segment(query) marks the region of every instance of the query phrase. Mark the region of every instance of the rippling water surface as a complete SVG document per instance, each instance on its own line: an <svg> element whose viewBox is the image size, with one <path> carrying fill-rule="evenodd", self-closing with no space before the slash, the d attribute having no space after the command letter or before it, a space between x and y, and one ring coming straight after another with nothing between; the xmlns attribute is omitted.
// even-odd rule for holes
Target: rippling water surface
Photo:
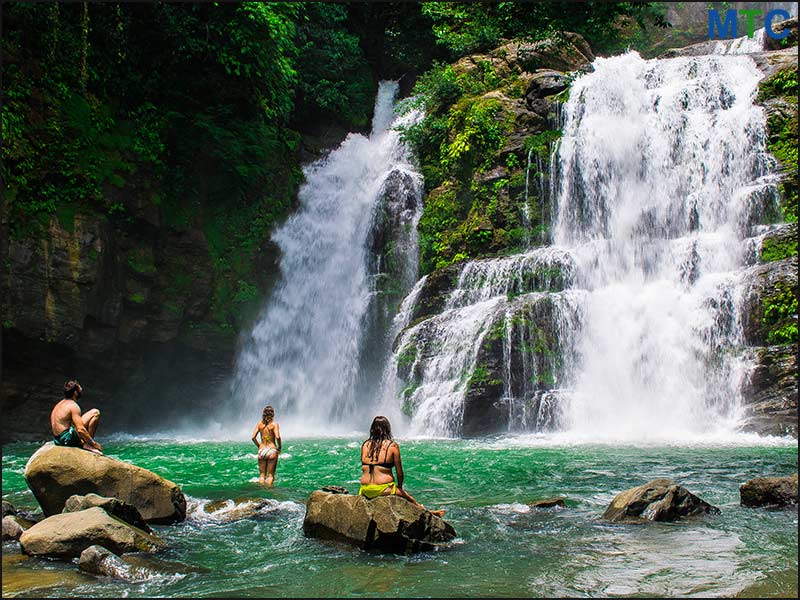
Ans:
<svg viewBox="0 0 800 600"><path fill-rule="evenodd" d="M255 447L244 443L122 439L104 444L108 454L152 470L180 484L189 499L189 517L182 524L154 527L170 546L159 557L202 568L200 572L153 576L139 583L123 583L81 575L74 564L21 557L15 542L3 545L3 595L60 596L569 596L598 595L797 596L798 554L797 509L774 511L739 507L739 485L751 477L784 475L797 471L798 454L796 441L680 446L555 445L552 439L521 437L480 440L401 440L408 490L429 507L443 507L460 537L447 550L410 556L384 556L302 537L305 498L316 488L335 483L357 492L360 440L335 438L288 441L277 472L276 487L270 491L258 486ZM722 510L722 514L670 524L612 525L598 518L616 493L656 477L670 477ZM22 508L37 505L21 474L35 444L4 445L2 468L3 498ZM209 516L202 508L211 500L245 497L271 499L252 519L228 520L224 511ZM531 509L526 503L554 495L567 497L567 509Z"/></svg>

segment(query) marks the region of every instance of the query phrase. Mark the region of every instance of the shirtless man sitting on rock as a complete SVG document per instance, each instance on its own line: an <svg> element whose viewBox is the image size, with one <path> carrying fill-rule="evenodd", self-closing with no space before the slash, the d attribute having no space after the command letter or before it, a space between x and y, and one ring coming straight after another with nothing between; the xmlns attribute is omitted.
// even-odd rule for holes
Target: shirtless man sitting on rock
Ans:
<svg viewBox="0 0 800 600"><path fill-rule="evenodd" d="M55 445L81 448L97 454L102 455L102 446L93 439L99 423L100 413L99 409L91 409L82 415L77 400L82 396L82 388L78 382L70 380L64 384L64 398L56 404L51 413L50 420Z"/></svg>

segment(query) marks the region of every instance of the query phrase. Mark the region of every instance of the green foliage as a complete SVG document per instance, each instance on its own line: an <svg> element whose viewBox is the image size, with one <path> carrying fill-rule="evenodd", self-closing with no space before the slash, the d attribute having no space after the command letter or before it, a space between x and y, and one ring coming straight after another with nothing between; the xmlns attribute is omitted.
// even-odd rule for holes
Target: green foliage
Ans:
<svg viewBox="0 0 800 600"><path fill-rule="evenodd" d="M138 274L153 276L157 271L153 261L152 252L149 247L144 248L138 248L129 255L127 261L128 267Z"/></svg>
<svg viewBox="0 0 800 600"><path fill-rule="evenodd" d="M767 148L775 157L785 175L783 182L778 185L781 198L781 209L784 220L790 222L796 222L798 214L798 112L797 108L798 78L797 66L793 66L779 71L760 83L758 97L760 101L776 98L780 98L789 105L789 111L776 110L768 117L767 124L768 135Z"/></svg>
<svg viewBox="0 0 800 600"><path fill-rule="evenodd" d="M478 364L473 371L468 383L468 388L473 388L484 384L489 381L489 377L488 372L486 368Z"/></svg>
<svg viewBox="0 0 800 600"><path fill-rule="evenodd" d="M777 344L796 343L798 339L798 325L797 321L798 305L797 290L792 288L780 282L774 289L773 293L765 297L763 301L763 309L762 324L765 330L768 344Z"/></svg>
<svg viewBox="0 0 800 600"><path fill-rule="evenodd" d="M760 83L757 99L761 101L781 96L793 96L796 98L798 94L798 71L796 66L780 70Z"/></svg>
<svg viewBox="0 0 800 600"><path fill-rule="evenodd" d="M761 259L764 262L770 262L780 260L797 255L797 238L785 239L766 238L762 244Z"/></svg>
<svg viewBox="0 0 800 600"><path fill-rule="evenodd" d="M550 154L552 150L552 144L560 138L563 133L559 130L546 130L527 137L524 141L524 147L526 152L531 152L536 155L545 160L549 163Z"/></svg>
<svg viewBox="0 0 800 600"><path fill-rule="evenodd" d="M618 42L618 35L613 26L620 17L628 17L634 20L644 29L647 21L659 27L667 26L664 17L666 10L666 3L650 2L519 2L508 1L504 2L428 2L423 5L423 13L432 21L432 28L438 42L449 50L454 58L468 53L483 51L498 45L505 39L513 38L535 40L553 36L562 31L577 32L601 47Z"/></svg>
<svg viewBox="0 0 800 600"><path fill-rule="evenodd" d="M406 345L399 354L397 360L398 367L402 369L409 369L417 359L417 348L415 344L411 343Z"/></svg>
<svg viewBox="0 0 800 600"><path fill-rule="evenodd" d="M370 69L359 43L358 36L346 30L344 25L348 17L347 6L315 2L305 2L300 10L297 40L298 62L298 118L309 118L327 122L335 118L347 124L362 127L368 124L375 88Z"/></svg>

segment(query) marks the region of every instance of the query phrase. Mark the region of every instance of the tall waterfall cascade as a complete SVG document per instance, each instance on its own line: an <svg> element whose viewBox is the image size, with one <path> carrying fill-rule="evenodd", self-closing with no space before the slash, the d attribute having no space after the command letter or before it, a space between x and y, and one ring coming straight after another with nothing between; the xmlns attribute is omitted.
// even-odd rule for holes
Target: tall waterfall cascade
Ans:
<svg viewBox="0 0 800 600"><path fill-rule="evenodd" d="M417 279L416 226L421 210L422 181L410 161L409 153L395 128L421 117L416 111L398 117L394 109L398 88L397 82L380 83L370 135L350 134L337 149L305 168L305 182L299 191L299 210L272 235L281 252L280 279L238 356L232 390L241 423L257 422L264 405L272 404L283 427L289 426L295 434L327 433L353 429L355 407L365 408L379 395L357 399L357 394L379 384L381 368L376 382L364 381L364 364L372 358L386 336L370 330L378 311L391 312L382 301L381 277L387 278L387 266L376 259L388 244L400 263L390 275L400 300Z"/></svg>
<svg viewBox="0 0 800 600"><path fill-rule="evenodd" d="M742 334L740 307L745 269L754 261L754 242L778 207L773 162L765 147L765 115L753 102L761 75L750 57L733 53L645 61L635 52L594 61L592 72L575 79L562 113L562 137L551 159L551 244L515 256L472 261L426 277L417 284L395 319L397 338L385 380L385 394L401 405L413 434L439 436L477 435L494 430L547 432L560 431L591 439L632 440L720 435L732 432L741 416L741 386L747 365L741 356Z"/></svg>

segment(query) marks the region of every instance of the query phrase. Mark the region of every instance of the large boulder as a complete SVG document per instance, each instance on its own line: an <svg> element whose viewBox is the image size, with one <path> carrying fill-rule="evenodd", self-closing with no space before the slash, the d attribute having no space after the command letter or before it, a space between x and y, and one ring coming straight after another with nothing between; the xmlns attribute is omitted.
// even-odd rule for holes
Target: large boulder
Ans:
<svg viewBox="0 0 800 600"><path fill-rule="evenodd" d="M62 512L76 512L97 506L101 507L110 515L118 518L133 526L143 530L149 533L153 533L138 511L134 506L116 498L110 498L91 493L83 496L77 495L70 496L66 502Z"/></svg>
<svg viewBox="0 0 800 600"><path fill-rule="evenodd" d="M741 506L758 507L764 506L777 507L796 505L798 501L798 474L796 473L790 476L754 478L740 486L740 496Z"/></svg>
<svg viewBox="0 0 800 600"><path fill-rule="evenodd" d="M98 506L81 511L58 514L47 518L24 532L19 539L23 554L64 558L78 557L87 548L96 544L102 545L116 554L127 552L151 552L165 547L164 542L159 538L110 515Z"/></svg>
<svg viewBox="0 0 800 600"><path fill-rule="evenodd" d="M176 484L145 469L114 458L98 455L78 448L60 447L48 442L28 460L24 474L27 483L47 517L61 512L70 496L92 494L116 498L135 507L145 521L152 523L170 523L183 520L186 514L186 499L180 488Z"/></svg>
<svg viewBox="0 0 800 600"><path fill-rule="evenodd" d="M455 530L444 520L400 497L394 496L384 496L369 500L362 496L329 493L317 490L308 498L303 530L306 537L347 542L365 549L375 549L387 552L406 554L431 550L457 536Z"/></svg>
<svg viewBox="0 0 800 600"><path fill-rule="evenodd" d="M681 517L703 514L719 514L720 510L704 501L670 479L655 479L643 485L629 489L617 495L603 514L603 519L615 522L641 523L647 521L673 521Z"/></svg>

